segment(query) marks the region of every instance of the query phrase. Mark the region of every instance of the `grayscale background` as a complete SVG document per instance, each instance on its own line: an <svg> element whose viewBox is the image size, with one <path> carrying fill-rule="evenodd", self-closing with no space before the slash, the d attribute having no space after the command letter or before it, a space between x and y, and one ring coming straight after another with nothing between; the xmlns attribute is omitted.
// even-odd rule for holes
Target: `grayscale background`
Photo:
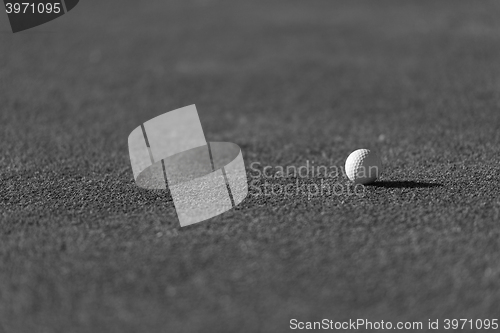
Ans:
<svg viewBox="0 0 500 333"><path fill-rule="evenodd" d="M5 12L0 14L0 332L289 332L289 320L312 321L326 318L338 321L361 318L374 321L423 321L449 318L488 319L499 318L500 300L500 130L500 3L496 1L371 1L275 0L82 1L71 12L47 24L16 34L11 33ZM207 140L235 142L242 148L250 182L256 174L248 168L253 161L265 165L342 165L350 152L361 147L375 149L386 166L381 185L367 186L364 196L249 196L238 208L206 222L180 228L169 192L143 190L134 185L127 147L128 134L143 122L165 112L196 103ZM296 178L267 179L277 183L295 183ZM328 180L346 185L345 178ZM319 182L312 176L300 182Z"/></svg>

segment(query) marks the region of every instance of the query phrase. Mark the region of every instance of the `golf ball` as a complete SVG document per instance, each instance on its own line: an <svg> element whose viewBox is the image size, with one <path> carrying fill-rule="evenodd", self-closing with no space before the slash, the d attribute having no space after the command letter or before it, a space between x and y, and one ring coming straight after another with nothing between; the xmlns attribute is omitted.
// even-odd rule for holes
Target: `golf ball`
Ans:
<svg viewBox="0 0 500 333"><path fill-rule="evenodd" d="M373 182L381 176L379 175L383 172L383 167L380 158L373 152L367 149L358 149L351 153L348 157L345 164L345 170L346 174L349 179L357 184L368 184Z"/></svg>

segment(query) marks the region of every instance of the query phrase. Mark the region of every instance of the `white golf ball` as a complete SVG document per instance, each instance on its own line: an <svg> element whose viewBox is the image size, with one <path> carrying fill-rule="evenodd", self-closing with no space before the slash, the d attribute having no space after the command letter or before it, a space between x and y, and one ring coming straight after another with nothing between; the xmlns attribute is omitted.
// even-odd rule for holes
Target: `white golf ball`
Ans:
<svg viewBox="0 0 500 333"><path fill-rule="evenodd" d="M357 184L368 184L373 182L380 177L381 172L382 174L383 168L382 163L379 157L373 152L367 149L358 149L350 154L347 159L345 164L345 168L346 174L349 179Z"/></svg>

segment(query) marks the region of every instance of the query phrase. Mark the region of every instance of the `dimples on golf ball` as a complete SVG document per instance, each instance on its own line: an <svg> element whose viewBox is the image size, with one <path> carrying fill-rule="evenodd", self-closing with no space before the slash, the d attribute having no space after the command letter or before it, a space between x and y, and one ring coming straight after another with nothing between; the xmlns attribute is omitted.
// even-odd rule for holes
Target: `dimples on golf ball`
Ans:
<svg viewBox="0 0 500 333"><path fill-rule="evenodd" d="M382 164L380 158L373 152L367 149L358 149L350 154L347 159L345 164L345 168L346 174L349 179L357 184L368 184L374 182L380 175L382 171Z"/></svg>

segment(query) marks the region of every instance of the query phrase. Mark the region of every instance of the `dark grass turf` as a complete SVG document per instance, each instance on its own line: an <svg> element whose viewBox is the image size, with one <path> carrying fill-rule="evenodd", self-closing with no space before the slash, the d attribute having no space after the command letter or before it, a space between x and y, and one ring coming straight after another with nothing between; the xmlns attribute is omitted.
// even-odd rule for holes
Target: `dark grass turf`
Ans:
<svg viewBox="0 0 500 333"><path fill-rule="evenodd" d="M290 320L355 319L406 321L452 318L499 318L500 301L500 200L499 196L500 112L500 7L497 2L347 2L336 4L329 1L153 1L142 3L135 1L83 1L69 15L36 29L11 36L5 21L1 21L0 46L0 196L0 332L287 332ZM165 192L141 190L134 185L128 157L127 136L134 127L158 114L196 103L208 141L233 141L242 147L250 182L258 174L249 167L254 161L263 166L342 165L348 154L359 147L377 149L386 167L381 183L366 187L362 196L256 195L256 190L236 209L206 222L180 229L170 197ZM260 179L254 184L295 184L297 178ZM300 184L320 184L321 177L299 179ZM326 179L331 183L347 184L341 177Z"/></svg>

